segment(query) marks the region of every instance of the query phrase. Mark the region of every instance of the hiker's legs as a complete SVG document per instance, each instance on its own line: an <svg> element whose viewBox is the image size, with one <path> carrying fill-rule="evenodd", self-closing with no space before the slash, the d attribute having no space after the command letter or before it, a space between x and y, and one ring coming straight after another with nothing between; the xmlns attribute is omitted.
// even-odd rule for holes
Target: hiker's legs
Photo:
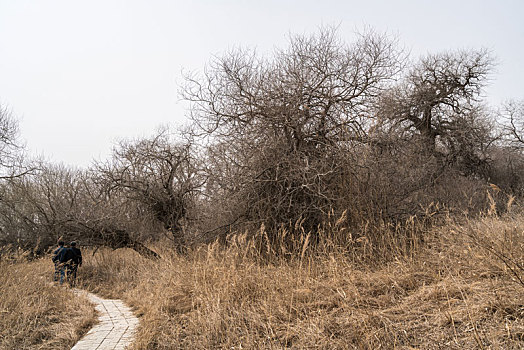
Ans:
<svg viewBox="0 0 524 350"><path fill-rule="evenodd" d="M77 265L73 265L69 267L68 278L71 285L71 286L75 286L76 282L77 270Z"/></svg>
<svg viewBox="0 0 524 350"><path fill-rule="evenodd" d="M68 284L71 284L71 265L67 264L65 269L66 273L65 272L66 278L66 282L67 280Z"/></svg>
<svg viewBox="0 0 524 350"><path fill-rule="evenodd" d="M60 284L63 284L64 280L66 280L66 267L64 265L60 265L62 266L59 266L60 280Z"/></svg>
<svg viewBox="0 0 524 350"><path fill-rule="evenodd" d="M58 264L55 263L54 266L54 282L58 282L60 277L60 270Z"/></svg>

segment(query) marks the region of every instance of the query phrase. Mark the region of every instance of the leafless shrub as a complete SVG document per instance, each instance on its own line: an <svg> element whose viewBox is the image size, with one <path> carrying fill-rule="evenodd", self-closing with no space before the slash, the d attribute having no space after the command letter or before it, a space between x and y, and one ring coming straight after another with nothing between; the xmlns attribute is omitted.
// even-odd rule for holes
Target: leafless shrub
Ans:
<svg viewBox="0 0 524 350"><path fill-rule="evenodd" d="M327 29L312 37L293 37L287 50L277 51L273 60L261 59L249 51L232 52L212 62L202 77L188 77L183 96L192 103L192 116L201 131L210 135L215 142L210 153L215 170L209 188L214 193L220 193L233 202L216 202L234 209L235 214L230 216L231 223L242 222L257 228L263 221L270 231L282 224L290 224L303 219L306 230L313 230L344 194L336 191L335 186L347 172L339 163L348 144L364 138L368 122L364 116L369 113L371 104L400 70L402 58L393 41L386 37L373 33L363 34L355 44L347 45L340 41L333 30Z"/></svg>
<svg viewBox="0 0 524 350"><path fill-rule="evenodd" d="M524 153L519 149L506 145L502 145L493 149L490 155L491 161L489 172L489 181L496 184L503 190L520 198L524 195Z"/></svg>
<svg viewBox="0 0 524 350"><path fill-rule="evenodd" d="M300 222L305 233L315 232L333 210L337 216L346 211L346 225L355 227L371 220L401 222L414 215L424 215L424 207L442 201L444 206L462 206L465 200L461 195L448 195L451 181L467 178L474 184L487 177L490 148L497 136L491 132L489 112L480 105L480 94L494 65L491 56L486 50L452 52L428 56L404 70L405 58L393 39L371 32L361 35L355 43L349 45L340 40L333 29L322 29L317 35L292 37L287 50L278 50L272 58L261 58L249 50L234 51L212 61L201 76L189 75L183 90L183 97L192 103L191 115L201 135L207 135L211 143L208 161L211 165L208 187L209 205L221 222L208 232L235 230L243 225L255 230L263 223L270 236L283 227L293 231L294 223ZM475 192L483 186L479 183Z"/></svg>
<svg viewBox="0 0 524 350"><path fill-rule="evenodd" d="M163 228L171 233L171 237L179 248L184 245L184 232L186 224L191 218L191 211L201 189L205 182L205 178L202 174L199 162L192 150L191 143L176 143L171 140L167 130L162 130L154 137L131 142L123 141L114 150L113 158L105 163L97 163L93 179L106 192L108 196L120 198L125 202L127 207L135 206L146 214L152 219L150 224L154 225L155 221L161 224Z"/></svg>
<svg viewBox="0 0 524 350"><path fill-rule="evenodd" d="M116 197L108 198L85 172L69 169L63 166L41 165L41 170L33 174L10 179L2 188L3 196L0 202L0 241L4 244L10 243L14 246L33 251L37 255L45 253L48 248L56 244L58 239L79 240L82 245L108 246L114 248L131 247L144 254L154 256L155 254L137 241L136 228L137 222L130 219L131 208Z"/></svg>

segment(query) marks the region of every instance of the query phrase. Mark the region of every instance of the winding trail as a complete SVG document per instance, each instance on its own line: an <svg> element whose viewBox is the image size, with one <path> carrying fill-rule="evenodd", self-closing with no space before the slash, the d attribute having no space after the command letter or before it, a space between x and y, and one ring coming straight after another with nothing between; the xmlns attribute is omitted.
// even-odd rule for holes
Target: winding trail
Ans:
<svg viewBox="0 0 524 350"><path fill-rule="evenodd" d="M135 329L139 323L138 318L136 318L129 307L124 304L121 300L105 299L99 297L91 293L81 290L75 290L76 293L86 295L90 301L96 305L96 309L99 313L99 323L90 330L71 350L122 350L132 343L134 337Z"/></svg>

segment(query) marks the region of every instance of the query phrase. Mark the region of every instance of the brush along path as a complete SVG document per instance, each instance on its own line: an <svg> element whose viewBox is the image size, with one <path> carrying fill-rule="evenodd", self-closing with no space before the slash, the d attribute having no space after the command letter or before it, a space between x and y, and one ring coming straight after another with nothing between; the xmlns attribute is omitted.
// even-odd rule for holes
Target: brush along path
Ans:
<svg viewBox="0 0 524 350"><path fill-rule="evenodd" d="M124 349L133 342L135 329L139 322L130 309L120 300L104 299L85 291L77 290L75 292L79 294L84 294L96 305L96 309L99 313L99 324L92 328L71 350L117 350Z"/></svg>

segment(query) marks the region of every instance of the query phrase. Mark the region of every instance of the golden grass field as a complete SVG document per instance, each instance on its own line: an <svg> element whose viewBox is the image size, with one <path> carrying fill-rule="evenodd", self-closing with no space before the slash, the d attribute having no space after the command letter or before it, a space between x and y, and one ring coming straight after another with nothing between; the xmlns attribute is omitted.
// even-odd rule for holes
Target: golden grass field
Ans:
<svg viewBox="0 0 524 350"><path fill-rule="evenodd" d="M74 295L70 289L52 284L54 266L49 259L41 259L30 262L25 261L23 257L16 260L0 258L0 349L70 349L74 343L80 339L81 335L88 331L95 321L95 312L93 308L85 298Z"/></svg>
<svg viewBox="0 0 524 350"><path fill-rule="evenodd" d="M371 247L373 240L360 237L360 244L350 254L325 241L314 248L304 239L294 255L271 254L275 249L269 245L257 246L258 242L239 235L225 247L217 243L195 249L181 256L160 245L151 246L163 257L159 260L147 260L130 249L84 251L84 264L79 271L81 287L107 297L121 298L134 308L141 322L133 349L387 349L523 349L524 342L524 215L509 214L501 218L492 216L455 223L450 221L426 231L418 244L407 249L401 240L389 242L397 245L397 253L360 259L368 251L381 252ZM52 266L48 259L31 262L2 263L1 292L0 347L7 349L17 348L54 349L69 347L92 321L92 312L85 300L70 296L67 289L49 284ZM68 321L64 321L61 315L67 315Z"/></svg>

